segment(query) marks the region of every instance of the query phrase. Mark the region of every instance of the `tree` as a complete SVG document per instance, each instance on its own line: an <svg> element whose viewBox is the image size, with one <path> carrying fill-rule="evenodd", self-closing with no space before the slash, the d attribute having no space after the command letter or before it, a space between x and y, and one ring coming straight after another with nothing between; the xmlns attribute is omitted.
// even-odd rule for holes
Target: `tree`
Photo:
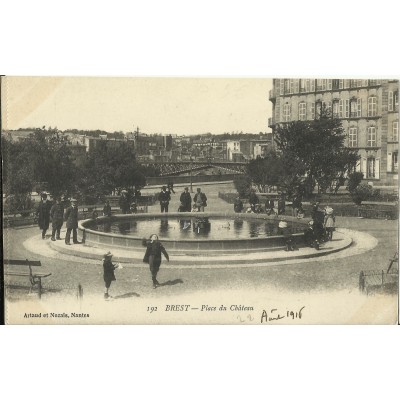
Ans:
<svg viewBox="0 0 400 400"><path fill-rule="evenodd" d="M106 141L99 143L93 151L91 151L85 163L79 172L78 184L78 188L84 198L92 202L102 198L114 190L119 190L132 187L141 188L146 184L145 169L140 166L136 161L133 149L127 145L125 146L109 146Z"/></svg>
<svg viewBox="0 0 400 400"><path fill-rule="evenodd" d="M259 157L254 160L250 161L247 167L247 173L251 178L252 182L256 185L259 191L264 193L273 186L277 186L279 182L279 178L281 174L282 168L282 164L281 160L275 151L269 151L264 158Z"/></svg>
<svg viewBox="0 0 400 400"><path fill-rule="evenodd" d="M336 118L332 118L330 112L323 108L318 118L311 121L297 121L278 125L275 134L275 139L278 149L288 162L290 158L304 170L304 179L301 183L302 188L298 188L306 194L310 195L317 183L321 192L325 192L329 189L336 191L343 182L345 177L355 166L359 157L356 150L345 147L344 143L345 137L344 131L340 120Z"/></svg>

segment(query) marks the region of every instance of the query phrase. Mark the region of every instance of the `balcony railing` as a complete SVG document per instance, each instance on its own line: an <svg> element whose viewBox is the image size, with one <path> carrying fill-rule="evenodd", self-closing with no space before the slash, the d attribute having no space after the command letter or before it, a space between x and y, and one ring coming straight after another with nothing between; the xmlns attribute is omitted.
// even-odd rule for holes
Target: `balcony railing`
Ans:
<svg viewBox="0 0 400 400"><path fill-rule="evenodd" d="M353 112L350 112L350 118L358 118L362 116L360 115L359 115L357 111Z"/></svg>

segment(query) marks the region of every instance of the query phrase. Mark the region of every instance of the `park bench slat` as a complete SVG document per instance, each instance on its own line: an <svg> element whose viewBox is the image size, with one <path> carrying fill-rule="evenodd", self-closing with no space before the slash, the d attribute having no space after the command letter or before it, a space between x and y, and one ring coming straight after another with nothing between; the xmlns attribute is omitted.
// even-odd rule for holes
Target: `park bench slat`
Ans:
<svg viewBox="0 0 400 400"><path fill-rule="evenodd" d="M5 275L16 276L30 276L43 278L41 277L47 277L51 275L51 273L34 273L30 274L29 272L23 272L9 271L5 271Z"/></svg>
<svg viewBox="0 0 400 400"><path fill-rule="evenodd" d="M24 260L20 260L4 259L3 262L4 265L20 265L29 266L27 265L34 266L42 266L41 261Z"/></svg>

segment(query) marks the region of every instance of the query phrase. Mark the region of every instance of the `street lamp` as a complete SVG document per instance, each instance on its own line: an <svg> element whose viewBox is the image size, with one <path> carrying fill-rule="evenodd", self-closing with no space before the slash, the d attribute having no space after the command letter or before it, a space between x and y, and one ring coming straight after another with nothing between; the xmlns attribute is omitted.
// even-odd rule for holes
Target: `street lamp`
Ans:
<svg viewBox="0 0 400 400"><path fill-rule="evenodd" d="M190 192L193 193L192 182L192 174L193 160L191 156L190 159Z"/></svg>

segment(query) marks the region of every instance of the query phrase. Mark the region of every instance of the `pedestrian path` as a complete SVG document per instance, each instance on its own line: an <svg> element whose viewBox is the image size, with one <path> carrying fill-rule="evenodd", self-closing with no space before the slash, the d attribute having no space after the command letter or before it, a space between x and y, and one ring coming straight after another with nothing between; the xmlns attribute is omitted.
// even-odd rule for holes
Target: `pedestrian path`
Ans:
<svg viewBox="0 0 400 400"><path fill-rule="evenodd" d="M308 247L302 247L296 251L287 252L281 249L271 252L256 251L251 253L235 254L225 254L219 255L207 254L203 257L197 255L191 256L187 254L174 254L171 258L170 267L175 267L179 268L186 267L206 268L229 267L242 267L260 265L272 265L283 262L292 262L298 260L306 261L313 258L325 256L343 251L351 246L353 242L352 236L345 230L337 230L333 241L325 243L319 251ZM40 234L30 238L24 242L24 247L34 253L48 257L60 257L65 256L85 260L95 260L98 262L109 249L114 255L114 259L119 262L137 266L144 265L142 261L144 252L136 251L124 248L109 248L105 245L91 246L87 246L83 244L78 244L70 246L65 245L63 240L58 241L42 240ZM66 232L62 231L62 238ZM167 249L169 245L165 242Z"/></svg>

